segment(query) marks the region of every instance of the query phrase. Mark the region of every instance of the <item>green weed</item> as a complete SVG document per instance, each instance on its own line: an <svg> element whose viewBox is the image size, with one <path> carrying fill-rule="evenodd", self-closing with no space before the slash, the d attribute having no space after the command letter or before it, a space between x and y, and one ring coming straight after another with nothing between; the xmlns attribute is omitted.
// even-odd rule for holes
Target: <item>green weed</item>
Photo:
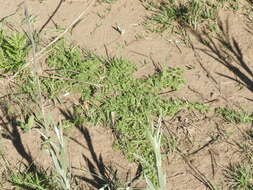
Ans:
<svg viewBox="0 0 253 190"><path fill-rule="evenodd" d="M83 54L77 49L69 48L62 45L56 47L55 51L49 57L47 61L49 66L56 71L51 75L60 77L56 80L42 79L43 83L49 89L52 82L57 84L59 91L81 92L81 100L83 106L76 106L74 110L74 123L78 125L88 122L97 125L103 125L113 128L117 137L117 141L114 145L122 150L130 161L135 161L133 153L143 155L150 165L154 164L154 154L145 131L149 129L149 122L151 118L156 117L161 114L168 115L173 115L183 108L196 109L203 111L206 108L200 104L193 104L177 100L167 100L161 97L160 92L165 89L170 89L177 90L184 82L181 76L183 70L179 69L165 69L150 76L139 79L134 78L132 74L137 70L135 65L126 60L119 58L111 58L107 59L101 58L86 52ZM156 181L153 169L145 168L145 174L155 181ZM65 80L62 78L68 78L69 80ZM55 90L47 90L52 91L56 92Z"/></svg>
<svg viewBox="0 0 253 190"><path fill-rule="evenodd" d="M28 45L26 36L22 34L17 32L13 33L10 34L12 35L6 35L3 30L0 30L0 68L5 72L12 72L16 71L23 66L26 62L27 56L30 49Z"/></svg>
<svg viewBox="0 0 253 190"><path fill-rule="evenodd" d="M41 190L55 189L59 189L57 187L57 185L52 177L52 176L47 175L46 172L36 172L38 171L32 172L23 171L25 172L18 171L20 172L13 172L11 175L9 180L16 188L21 189Z"/></svg>
<svg viewBox="0 0 253 190"><path fill-rule="evenodd" d="M251 123L253 120L253 116L250 114L244 111L238 111L226 108L216 108L215 110L216 114L220 115L225 118L228 122L239 123Z"/></svg>
<svg viewBox="0 0 253 190"><path fill-rule="evenodd" d="M93 125L98 125L107 126L113 129L117 138L115 146L122 150L126 156L131 161L137 161L132 153L142 155L149 164L151 166L155 164L155 156L147 135L145 131L150 129L149 123L152 118L155 118L161 114L171 116L175 114L180 110L184 108L202 111L206 111L207 107L197 103L192 104L184 101L163 98L159 93L167 89L177 90L184 82L182 75L183 71L180 69L167 69L157 72L152 75L138 79L134 78L132 74L137 70L136 66L128 61L121 58L101 58L89 52L82 51L78 48L69 47L65 42L61 41L56 46L47 59L47 63L50 71L47 77L41 79L44 91L48 93L49 97L68 92L81 94L80 101L80 105L74 107L73 122L79 126L87 122ZM150 167L144 167L144 174L150 178L153 182L157 181L155 173Z"/></svg>
<svg viewBox="0 0 253 190"><path fill-rule="evenodd" d="M237 165L232 165L228 168L226 169L225 174L227 178L227 181L231 189L244 190L252 190L253 188L253 168L249 166L244 166L240 164L235 164Z"/></svg>
<svg viewBox="0 0 253 190"><path fill-rule="evenodd" d="M174 27L189 27L195 29L206 28L210 30L214 29L213 27L217 17L219 8L221 8L226 2L234 4L238 2L233 0L232 1L222 0L224 1L219 1L195 0L191 1L183 0L178 1L174 0L166 0L164 1L156 2L152 1L146 5L147 9L152 11L154 13L149 17L148 17L144 25L152 31L157 32L162 32L169 29L174 30Z"/></svg>
<svg viewBox="0 0 253 190"><path fill-rule="evenodd" d="M108 60L100 58L90 54L85 54L83 58L77 50L63 48L59 50L56 47L56 51L48 59L48 65L56 70L55 75L66 78L73 79L77 82L63 80L59 79L52 82L57 82L60 91L63 89L81 92L81 99L87 106L85 109L81 107L76 107L76 113L81 113L87 121L96 125L105 125L113 128L118 136L117 146L124 151L128 158L132 161L134 161L132 153L136 151L142 155L152 164L154 160L153 159L152 147L149 145L147 137L145 134L146 129L149 125L149 120L152 115L158 115L160 111L167 112L177 112L181 108L183 104L176 101L169 101L169 104L159 96L158 92L166 88L176 89L184 82L181 76L182 72L180 69L169 70L165 70L161 73L157 73L149 77L137 80L133 77L132 73L136 71L136 67L131 63L123 59L113 58ZM80 117L76 116L75 122L79 124L85 120ZM96 83L96 85L82 84L82 82ZM149 170L147 176L153 175L153 171ZM50 82L47 78L43 83Z"/></svg>
<svg viewBox="0 0 253 190"><path fill-rule="evenodd" d="M84 98L90 97L95 89L100 86L100 83L102 83L103 79L101 76L103 76L103 71L101 63L99 59L95 56L88 52L82 54L78 48L67 47L64 42L60 42L54 49L48 58L47 61L48 66L54 69L50 72L48 72L46 77L41 78L41 82L43 86L43 91L47 91L49 98L53 98L60 93L73 92L81 93Z"/></svg>

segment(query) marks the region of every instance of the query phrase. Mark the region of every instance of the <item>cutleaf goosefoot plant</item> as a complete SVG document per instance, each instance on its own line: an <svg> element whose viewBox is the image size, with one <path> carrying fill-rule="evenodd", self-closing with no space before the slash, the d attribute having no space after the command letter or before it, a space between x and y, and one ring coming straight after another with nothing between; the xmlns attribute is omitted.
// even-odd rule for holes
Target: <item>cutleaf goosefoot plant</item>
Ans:
<svg viewBox="0 0 253 190"><path fill-rule="evenodd" d="M124 59L115 57L106 59L97 56L89 52L81 52L80 49L69 47L64 41L60 41L54 48L47 60L47 64L54 72L49 74L49 78L41 80L49 95L53 92L63 93L64 92L76 92L81 93L81 105L74 107L74 116L73 121L77 126L87 122L93 125L102 125L112 128L117 138L115 143L115 147L119 148L130 161L138 161L134 156L134 154L143 156L149 166L154 166L155 162L155 154L149 141L146 131L150 130L150 121L160 115L172 115L176 113L181 109L185 108L201 110L205 110L204 106L188 103L183 101L163 98L160 94L163 90L171 89L176 90L185 82L181 76L183 72L180 68L170 69L164 69L149 76L137 79L131 74L137 70L135 65ZM159 181L152 167L148 167L143 163L144 169L144 174L155 184ZM50 77L59 76L52 80Z"/></svg>
<svg viewBox="0 0 253 190"><path fill-rule="evenodd" d="M25 64L26 64L26 59L30 48L27 43L27 39L25 35L21 33L15 32L11 32L10 36L6 34L5 33L4 31L0 29L0 69L1 69L5 72L9 72L9 71L13 72L16 71Z"/></svg>

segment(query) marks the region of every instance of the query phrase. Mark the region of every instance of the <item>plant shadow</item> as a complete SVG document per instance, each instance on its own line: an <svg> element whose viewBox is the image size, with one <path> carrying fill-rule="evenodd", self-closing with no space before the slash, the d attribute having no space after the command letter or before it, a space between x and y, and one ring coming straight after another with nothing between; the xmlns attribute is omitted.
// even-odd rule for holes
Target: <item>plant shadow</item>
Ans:
<svg viewBox="0 0 253 190"><path fill-rule="evenodd" d="M224 66L236 76L232 77L219 72L216 73L221 76L236 82L245 87L253 93L253 73L252 69L249 64L245 61L244 56L237 39L231 36L229 29L229 23L227 18L224 24L221 20L218 20L218 24L219 32L216 37L212 37L206 32L201 33L193 30L190 32L207 48L195 48L201 51L205 54L211 57Z"/></svg>
<svg viewBox="0 0 253 190"><path fill-rule="evenodd" d="M0 109L3 115L2 117L0 114L0 125L2 128L1 133L1 137L11 141L18 154L21 156L24 161L22 161L15 166L11 166L7 160L5 161L9 164L5 167L7 167L8 175L8 181L14 186L18 188L27 189L40 189L43 187L53 188L52 173L48 173L48 169L44 169L36 164L31 154L23 144L21 132L18 125L17 116L9 113L7 105L0 103ZM13 167L16 169L14 173Z"/></svg>
<svg viewBox="0 0 253 190"><path fill-rule="evenodd" d="M0 116L1 123L0 124L2 126L6 133L1 132L3 133L1 135L2 137L11 141L16 150L19 154L28 164L27 169L28 167L31 172L38 170L35 164L32 156L30 152L28 152L24 146L20 133L20 129L19 131L18 126L17 116L14 115L9 113L7 105L3 104L0 104L0 109L4 116Z"/></svg>
<svg viewBox="0 0 253 190"><path fill-rule="evenodd" d="M87 177L78 175L75 175L77 178L91 185L95 188L100 189L102 188L106 190L115 190L122 186L121 180L118 176L118 171L110 165L109 166L105 165L101 154L97 155L95 151L90 133L88 129L84 127L79 125L75 125L75 126L80 132L83 136L87 145L89 152L91 156L91 160L86 156L83 153L82 156L86 163L88 168L88 172L91 177ZM142 171L142 167L143 166L139 165L136 172L134 177L128 182L123 186L130 187L141 175ZM76 116L68 110L66 111L62 109L61 108L61 112L65 118L74 123L75 119ZM72 140L76 142L76 139L72 139ZM82 144L83 143L77 142L78 144ZM127 177L128 179L128 174Z"/></svg>

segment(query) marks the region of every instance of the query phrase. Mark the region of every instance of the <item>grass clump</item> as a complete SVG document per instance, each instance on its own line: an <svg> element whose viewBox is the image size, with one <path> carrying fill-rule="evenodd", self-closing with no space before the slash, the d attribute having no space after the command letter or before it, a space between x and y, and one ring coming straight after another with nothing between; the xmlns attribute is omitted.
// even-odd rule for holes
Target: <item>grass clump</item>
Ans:
<svg viewBox="0 0 253 190"><path fill-rule="evenodd" d="M246 190L253 190L253 170L252 166L248 165L249 166L245 166L241 164L234 164L236 165L231 165L230 167L226 169L225 173L227 180L227 182L231 189Z"/></svg>
<svg viewBox="0 0 253 190"><path fill-rule="evenodd" d="M250 114L244 111L239 111L231 109L225 108L223 108L219 107L221 108L216 108L215 110L216 114L220 115L224 118L229 122L236 123L236 124L243 123L245 124L250 123L253 121L253 116Z"/></svg>
<svg viewBox="0 0 253 190"><path fill-rule="evenodd" d="M173 30L174 26L189 27L195 29L203 28L204 27L210 30L214 29L216 20L218 13L219 8L223 6L225 3L234 4L237 2L233 0L231 1L227 0L219 1L195 0L191 1L185 0L178 0L180 1L172 0L167 0L163 1L157 1L159 2L151 1L146 7L154 13L146 20L145 24L151 31L158 32L162 32L169 29Z"/></svg>

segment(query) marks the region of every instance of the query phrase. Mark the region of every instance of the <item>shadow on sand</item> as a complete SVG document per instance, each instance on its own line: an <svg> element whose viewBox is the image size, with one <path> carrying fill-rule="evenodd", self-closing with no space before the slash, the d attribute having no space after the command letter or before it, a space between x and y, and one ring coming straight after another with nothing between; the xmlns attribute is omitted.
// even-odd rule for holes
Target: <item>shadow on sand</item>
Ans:
<svg viewBox="0 0 253 190"><path fill-rule="evenodd" d="M244 56L237 39L230 35L228 18L225 23L218 21L218 25L220 32L216 37L212 37L207 33L199 33L195 31L191 31L197 38L206 48L195 48L201 51L205 54L211 57L224 66L233 73L235 77L233 77L217 72L217 74L223 77L227 78L236 82L245 87L253 93L253 75L252 66L250 69L250 63L245 62Z"/></svg>
<svg viewBox="0 0 253 190"><path fill-rule="evenodd" d="M95 151L89 130L87 128L80 126L76 126L76 127L80 132L83 136L88 149L91 156L91 160L86 156L84 154L82 155L87 165L88 169L88 174L92 177L88 177L77 175L74 176L78 178L98 189L102 188L109 189L117 189L123 185L126 187L128 187L141 176L142 170L142 169L141 165L139 165L136 172L134 177L126 183L122 184L121 181L118 176L118 171L111 166L107 166L105 165L102 157L101 154L97 155ZM69 111L61 110L61 112L65 117L67 119L71 121L75 121L75 115L74 115ZM76 142L76 139L70 139L74 141ZM77 142L79 144L83 144L78 142ZM128 174L126 178L128 179Z"/></svg>

